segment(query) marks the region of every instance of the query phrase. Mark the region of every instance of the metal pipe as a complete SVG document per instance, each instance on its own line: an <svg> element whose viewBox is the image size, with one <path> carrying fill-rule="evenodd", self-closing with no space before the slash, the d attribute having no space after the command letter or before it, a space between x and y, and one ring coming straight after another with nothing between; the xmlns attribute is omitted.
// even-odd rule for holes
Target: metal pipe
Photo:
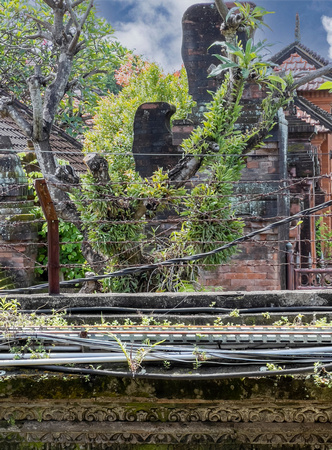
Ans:
<svg viewBox="0 0 332 450"><path fill-rule="evenodd" d="M9 367L32 366L38 366L48 364L82 364L105 363L114 363L127 362L126 356L110 356L102 357L98 356L82 357L51 358L39 359L29 359L13 360L9 359L0 361L0 367ZM163 359L150 355L144 356L144 361L159 361ZM195 355L184 355L181 359L188 361L196 361Z"/></svg>

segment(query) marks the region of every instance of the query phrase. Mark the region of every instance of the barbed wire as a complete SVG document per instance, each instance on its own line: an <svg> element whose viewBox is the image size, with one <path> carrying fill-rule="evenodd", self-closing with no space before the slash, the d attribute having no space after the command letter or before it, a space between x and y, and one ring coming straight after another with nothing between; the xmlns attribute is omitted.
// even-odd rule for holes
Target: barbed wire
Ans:
<svg viewBox="0 0 332 450"><path fill-rule="evenodd" d="M309 181L317 181L323 179L332 179L332 172L315 176L301 177L293 177L273 179L267 178L263 180L255 180L242 178L236 181L230 180L213 180L196 175L186 182L189 184L200 184L206 181L211 184L228 184L235 185L239 184L241 185L250 182L258 185L271 183L275 184L280 183L290 183L285 187L281 187L282 190L302 183L306 183ZM131 181L118 181L98 182L94 179L93 186L104 187L108 187L114 185L128 185ZM2 184L1 188L7 190L13 190L19 187L27 187L30 189L34 189L26 183L12 183L9 185ZM75 187L75 185L71 183L67 183L59 178L59 184L61 183L62 187L66 188ZM147 182L138 180L135 180L135 185L141 185L146 186ZM56 186L58 185L52 180L47 182L50 184ZM208 175L207 171L202 173Z"/></svg>
<svg viewBox="0 0 332 450"><path fill-rule="evenodd" d="M286 183L286 182L295 184L306 183L309 181L318 181L325 178L330 180L332 177L332 172L313 176L299 177L291 177L274 179L254 180L254 184L280 183ZM201 183L205 180L204 175L208 176L209 172L207 170L203 172L194 176L187 181L188 184L197 183ZM219 180L213 182L220 184L242 184L248 182L253 182L252 178L247 180L244 177L239 180ZM128 185L128 181L119 181L97 182L95 179L93 183L96 186L105 186L120 185ZM142 185L146 185L146 181L135 180L135 184ZM66 183L61 180L58 180L69 187L74 185ZM53 181L48 181L51 183ZM243 175L245 176L245 172Z"/></svg>
<svg viewBox="0 0 332 450"><path fill-rule="evenodd" d="M229 158L260 158L269 157L278 158L278 148L277 146L267 149L270 150L275 150L276 154L272 154L269 150L264 153L251 153L258 150L256 149L246 154L212 153L194 154L184 153L180 151L177 153L165 153L161 152L155 153L154 152L134 153L132 151L102 152L84 152L78 149L78 151L57 149L45 150L39 150L39 153L44 154L51 153L58 157L60 155L79 156L81 159L80 163L82 162L84 157L87 155L95 153L99 156L118 156L134 158L136 156L148 156L146 157L155 156L164 156L168 157L181 158L185 156L200 157L210 157L214 158L218 157ZM27 148L25 149L1 149L1 153L31 154L36 155L36 150ZM319 152L319 155L329 155L329 152ZM303 154L303 150L298 152L294 152L294 154ZM314 152L311 154L307 153L307 156L315 156ZM264 146L257 149L259 150L264 151ZM79 161L75 161L74 164L78 162Z"/></svg>
<svg viewBox="0 0 332 450"><path fill-rule="evenodd" d="M145 272L168 266L180 264L185 264L199 260L214 255L237 245L265 232L289 223L294 220L310 215L327 207L332 205L332 200L330 200L314 207L302 211L292 216L287 217L239 238L236 239L231 242L226 244L211 251L183 257L170 259L156 263L128 267L114 272L102 275L98 275L87 278L81 278L60 282L60 287L81 283L88 281L97 281L108 278L119 277ZM45 284L33 286L26 288L21 288L9 290L4 290L1 292L7 294L22 293L28 291L33 291L48 288L48 283Z"/></svg>

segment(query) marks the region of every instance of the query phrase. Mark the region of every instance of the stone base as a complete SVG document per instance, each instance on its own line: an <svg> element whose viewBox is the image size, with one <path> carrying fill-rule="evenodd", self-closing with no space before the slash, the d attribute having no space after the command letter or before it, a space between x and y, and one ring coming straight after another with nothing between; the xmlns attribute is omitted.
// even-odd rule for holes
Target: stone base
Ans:
<svg viewBox="0 0 332 450"><path fill-rule="evenodd" d="M66 376L45 374L37 375L35 371L33 375L3 376L0 388L0 448L11 449L33 448L44 449L129 449L133 448L172 449L272 449L332 449L332 389L316 387L311 379L284 377L268 379L259 378L181 382L174 380L165 381L103 377Z"/></svg>

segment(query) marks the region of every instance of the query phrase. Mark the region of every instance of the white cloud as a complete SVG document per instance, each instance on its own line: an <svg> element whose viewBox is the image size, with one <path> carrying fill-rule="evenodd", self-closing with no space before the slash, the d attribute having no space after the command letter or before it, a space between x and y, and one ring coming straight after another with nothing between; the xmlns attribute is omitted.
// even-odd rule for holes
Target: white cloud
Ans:
<svg viewBox="0 0 332 450"><path fill-rule="evenodd" d="M329 57L332 58L332 17L324 16L322 16L322 23L324 28L327 33L327 40L330 46L329 53Z"/></svg>
<svg viewBox="0 0 332 450"><path fill-rule="evenodd" d="M128 22L118 22L113 24L116 30L115 34L122 44L131 49L135 49L136 53L141 54L151 61L157 62L167 71L177 70L182 64L181 52L182 32L181 22L183 14L189 6L197 3L197 0L156 0L121 0L128 5L132 5L130 15L133 19ZM200 0L207 3L212 0Z"/></svg>

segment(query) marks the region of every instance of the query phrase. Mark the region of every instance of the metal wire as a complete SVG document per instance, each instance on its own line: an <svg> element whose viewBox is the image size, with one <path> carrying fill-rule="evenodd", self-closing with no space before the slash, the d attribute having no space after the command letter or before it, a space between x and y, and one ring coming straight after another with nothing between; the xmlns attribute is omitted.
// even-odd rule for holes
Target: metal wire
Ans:
<svg viewBox="0 0 332 450"><path fill-rule="evenodd" d="M195 261L214 255L241 243L249 240L258 235L309 215L326 208L332 205L332 200L331 200L310 208L309 208L286 218L273 223L265 227L250 233L211 251L181 258L175 258L152 264L130 267L106 274L94 276L90 278L81 278L60 282L61 287L84 282L87 281L98 280L135 274L152 270L167 266ZM38 285L25 288L21 288L9 290L4 290L1 292L7 294L16 293L20 293L48 288L48 283Z"/></svg>

